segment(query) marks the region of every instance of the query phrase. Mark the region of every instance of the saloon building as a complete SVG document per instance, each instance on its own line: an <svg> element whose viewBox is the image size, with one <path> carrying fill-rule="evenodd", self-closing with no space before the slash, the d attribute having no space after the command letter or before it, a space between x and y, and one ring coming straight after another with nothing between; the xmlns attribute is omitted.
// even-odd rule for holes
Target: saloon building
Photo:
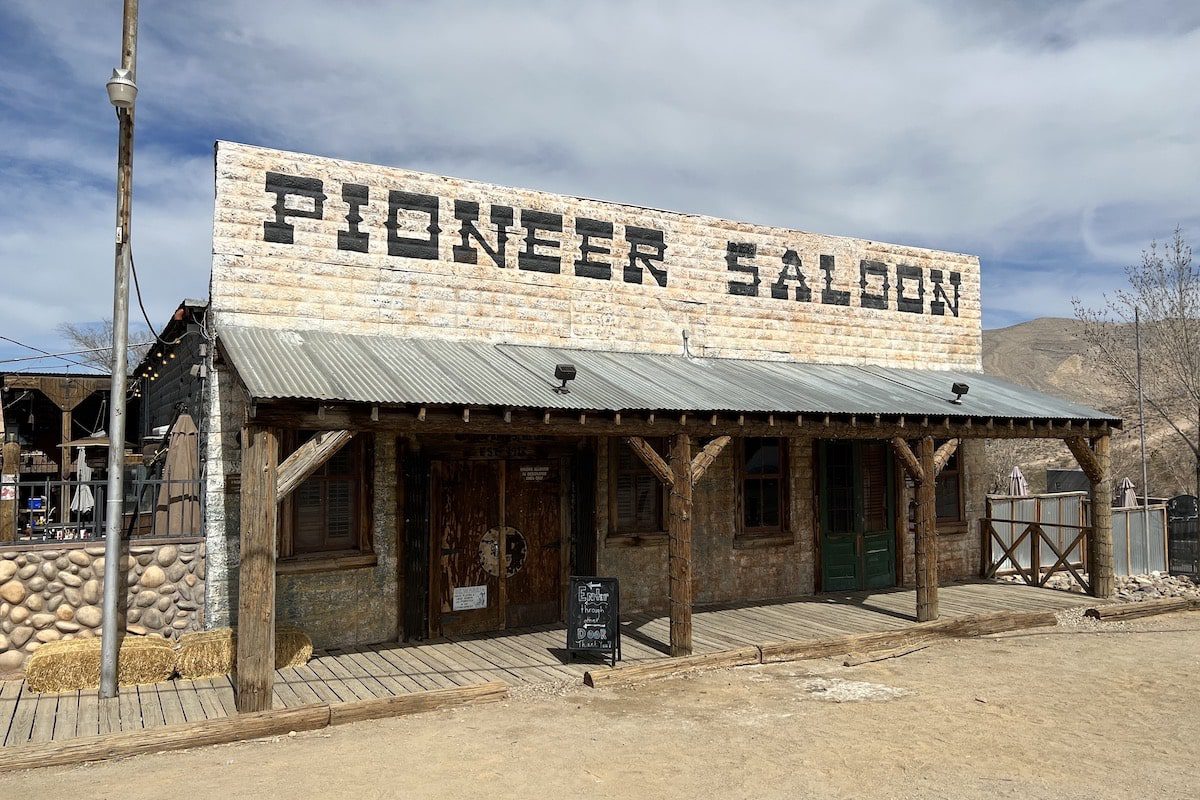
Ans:
<svg viewBox="0 0 1200 800"><path fill-rule="evenodd" d="M238 687L242 710L270 705L273 625L299 625L323 648L561 623L569 574L618 577L624 610L668 613L672 655L690 653L692 607L836 591L916 585L918 619L936 617L938 581L978 576L985 567L983 440L992 436L1066 439L1101 497L1108 497L1108 437L1118 418L981 375L980 265L973 256L623 205L223 142L216 147L216 196L211 297L205 328L216 337L205 372L207 623L240 625ZM1075 543L1095 594L1111 593L1111 536L1102 501L1092 525Z"/></svg>

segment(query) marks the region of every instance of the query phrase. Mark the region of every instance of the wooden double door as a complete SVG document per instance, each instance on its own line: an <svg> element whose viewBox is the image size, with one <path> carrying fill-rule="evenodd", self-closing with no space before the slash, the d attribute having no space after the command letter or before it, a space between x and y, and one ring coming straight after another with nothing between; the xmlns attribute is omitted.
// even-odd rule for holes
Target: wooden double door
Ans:
<svg viewBox="0 0 1200 800"><path fill-rule="evenodd" d="M569 521L567 486L568 462L560 457L536 459L443 460L431 463L430 634L457 634L552 623L562 619Z"/></svg>
<svg viewBox="0 0 1200 800"><path fill-rule="evenodd" d="M820 442L818 449L821 590L826 591L853 590L891 587L896 585L896 529L894 467L889 443L881 441L828 440Z"/></svg>

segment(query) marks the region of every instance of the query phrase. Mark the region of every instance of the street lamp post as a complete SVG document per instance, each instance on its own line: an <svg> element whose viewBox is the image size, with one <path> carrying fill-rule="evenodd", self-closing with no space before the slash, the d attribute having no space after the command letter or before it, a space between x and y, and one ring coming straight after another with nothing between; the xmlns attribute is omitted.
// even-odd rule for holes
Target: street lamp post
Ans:
<svg viewBox="0 0 1200 800"><path fill-rule="evenodd" d="M114 698L117 694L120 624L121 580L121 539L124 507L123 484L126 414L128 322L134 105L137 92L135 80L138 0L124 0L121 64L107 84L108 95L119 120L112 360L108 431L109 441L105 531L106 535L103 596L101 671L99 693L100 698Z"/></svg>

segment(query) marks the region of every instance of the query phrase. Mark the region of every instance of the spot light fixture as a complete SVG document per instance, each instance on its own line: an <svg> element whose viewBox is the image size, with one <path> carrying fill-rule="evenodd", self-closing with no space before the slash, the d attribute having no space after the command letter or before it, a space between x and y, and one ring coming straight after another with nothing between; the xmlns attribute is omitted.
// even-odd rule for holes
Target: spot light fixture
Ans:
<svg viewBox="0 0 1200 800"><path fill-rule="evenodd" d="M955 398L949 401L950 403L961 406L962 400L961 398L969 392L969 388L968 384L959 382L952 383L951 391L955 394Z"/></svg>
<svg viewBox="0 0 1200 800"><path fill-rule="evenodd" d="M566 387L568 382L575 379L577 374L576 367L572 364L556 364L554 375L556 380L560 380L562 382L560 386L554 388L555 393L566 394L571 391Z"/></svg>

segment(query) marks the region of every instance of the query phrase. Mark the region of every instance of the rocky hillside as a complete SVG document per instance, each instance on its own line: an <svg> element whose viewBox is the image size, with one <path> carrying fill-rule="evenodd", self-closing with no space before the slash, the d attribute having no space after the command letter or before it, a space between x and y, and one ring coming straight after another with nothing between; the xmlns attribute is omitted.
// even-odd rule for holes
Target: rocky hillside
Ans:
<svg viewBox="0 0 1200 800"><path fill-rule="evenodd" d="M1114 437L1113 466L1116 481L1128 476L1141 487L1136 392L1095 369L1090 363L1088 346L1081 334L1081 324L1074 319L1042 318L1004 328L983 331L983 367L986 372L1018 384L1067 398L1123 417L1125 429ZM1170 427L1147 406L1147 448L1151 496L1169 496L1186 491L1194 492L1194 464L1189 450ZM1006 478L1013 465L1020 465L1034 491L1045 490L1045 468L1074 468L1078 466L1061 442L1012 441L989 442L989 463L994 482L1006 484ZM1194 435L1196 424L1184 403L1175 403L1176 422Z"/></svg>

